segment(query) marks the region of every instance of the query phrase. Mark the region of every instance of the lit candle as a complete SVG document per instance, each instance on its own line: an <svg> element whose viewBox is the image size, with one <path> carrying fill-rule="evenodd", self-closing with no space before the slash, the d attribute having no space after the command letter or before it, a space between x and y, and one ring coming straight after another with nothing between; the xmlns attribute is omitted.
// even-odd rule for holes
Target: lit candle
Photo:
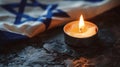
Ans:
<svg viewBox="0 0 120 67"><path fill-rule="evenodd" d="M72 46L78 47L78 46L82 47L80 46L89 46L89 44L91 44L93 39L95 39L95 37L98 31L98 27L93 23L88 21L84 21L83 17L81 14L80 19L79 21L73 21L69 23L64 26L65 40L66 43Z"/></svg>

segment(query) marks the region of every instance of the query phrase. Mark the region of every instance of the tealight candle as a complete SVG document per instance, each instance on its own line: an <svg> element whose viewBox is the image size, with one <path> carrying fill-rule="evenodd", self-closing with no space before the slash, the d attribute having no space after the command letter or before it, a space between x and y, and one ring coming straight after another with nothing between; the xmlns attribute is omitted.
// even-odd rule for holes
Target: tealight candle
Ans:
<svg viewBox="0 0 120 67"><path fill-rule="evenodd" d="M92 45L95 40L97 35L98 29L97 25L96 25L93 23L88 21L84 21L82 14L79 21L73 21L65 25L63 31L64 29L65 37L65 43L73 47L86 47L90 45L91 47L91 43Z"/></svg>

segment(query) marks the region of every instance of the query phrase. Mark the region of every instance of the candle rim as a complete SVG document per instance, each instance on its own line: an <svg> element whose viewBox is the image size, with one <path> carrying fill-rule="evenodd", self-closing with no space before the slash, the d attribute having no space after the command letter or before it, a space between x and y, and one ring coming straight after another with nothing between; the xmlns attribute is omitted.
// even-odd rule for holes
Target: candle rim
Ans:
<svg viewBox="0 0 120 67"><path fill-rule="evenodd" d="M89 38L96 35L98 33L98 29L97 25L89 21L83 21L86 23L90 23L94 25L95 25L96 29L96 33L90 36L85 37L81 37L73 36L67 33L65 29L67 26L67 25L75 23L76 23L80 22L76 20L77 21L72 21L68 23L64 26L63 30L65 34L74 38L80 38L84 39Z"/></svg>

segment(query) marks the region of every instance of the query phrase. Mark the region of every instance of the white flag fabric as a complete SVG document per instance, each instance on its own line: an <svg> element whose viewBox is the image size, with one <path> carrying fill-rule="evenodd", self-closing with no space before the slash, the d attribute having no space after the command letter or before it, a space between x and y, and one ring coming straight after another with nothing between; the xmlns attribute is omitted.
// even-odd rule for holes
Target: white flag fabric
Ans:
<svg viewBox="0 0 120 67"><path fill-rule="evenodd" d="M120 1L118 0L0 0L0 45L3 44L5 44L7 40L7 42L11 42L17 40L28 38L30 38L38 34L39 33L44 32L44 31L60 25L66 23L66 22L78 19L81 14L83 14L85 19L88 19L98 15L110 9L119 5L120 3Z"/></svg>

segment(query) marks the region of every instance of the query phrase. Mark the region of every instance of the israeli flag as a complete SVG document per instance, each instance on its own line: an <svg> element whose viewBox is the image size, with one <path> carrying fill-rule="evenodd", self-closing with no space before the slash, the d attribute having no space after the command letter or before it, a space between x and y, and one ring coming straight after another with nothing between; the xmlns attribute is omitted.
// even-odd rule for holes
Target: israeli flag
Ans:
<svg viewBox="0 0 120 67"><path fill-rule="evenodd" d="M5 43L13 42L18 40L25 39L33 37L39 33L43 32L47 30L65 23L69 21L75 20L79 18L80 14L83 14L86 20L100 14L114 7L119 5L120 4L119 0L0 0L0 45L7 44Z"/></svg>

